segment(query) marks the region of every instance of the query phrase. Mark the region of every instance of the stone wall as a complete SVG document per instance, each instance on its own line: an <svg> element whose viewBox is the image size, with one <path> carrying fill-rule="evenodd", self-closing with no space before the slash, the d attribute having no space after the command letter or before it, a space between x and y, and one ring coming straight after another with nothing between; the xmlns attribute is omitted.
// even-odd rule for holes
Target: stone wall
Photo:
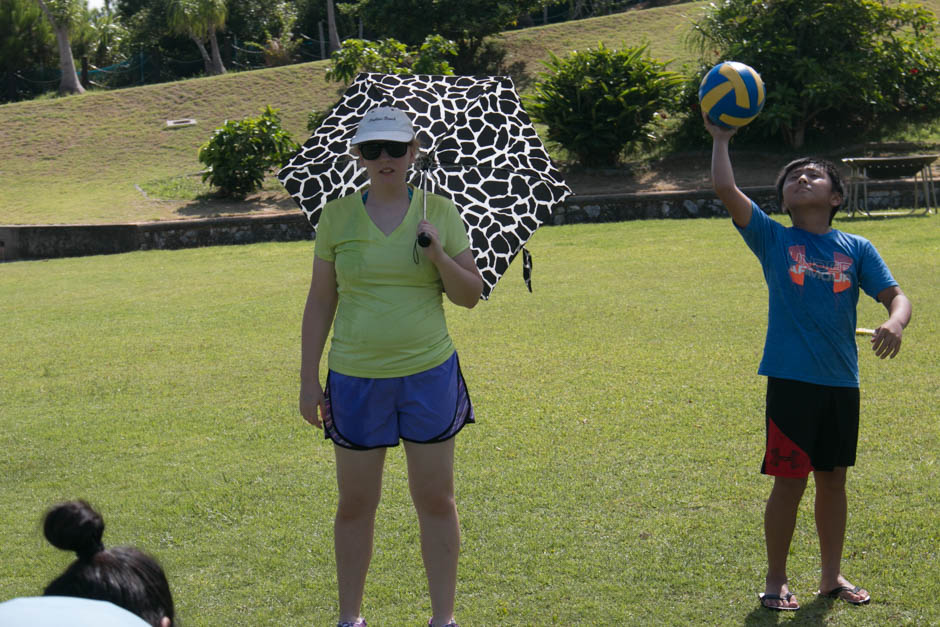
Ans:
<svg viewBox="0 0 940 627"><path fill-rule="evenodd" d="M37 259L115 253L152 249L172 249L231 244L242 244L266 241L292 241L312 238L313 231L303 214L299 211L285 214L106 225L74 225L0 226L0 260Z"/></svg>
<svg viewBox="0 0 940 627"><path fill-rule="evenodd" d="M728 212L712 191L671 191L639 194L599 195L581 195L570 198L553 213L553 225L623 221L641 219L679 219L728 216ZM756 187L743 190L767 212L778 212L774 187Z"/></svg>
<svg viewBox="0 0 940 627"><path fill-rule="evenodd" d="M140 249L174 249L218 245L242 244L272 241L293 241L313 238L313 230L303 213L299 211L286 214L279 214L275 216L255 216L231 218L216 218L204 220L145 223L138 226Z"/></svg>
<svg viewBox="0 0 940 627"><path fill-rule="evenodd" d="M292 241L312 238L313 232L301 211L281 214L108 225L0 225L0 261L118 253L146 249L169 249L230 244L242 244L266 241ZM727 212L711 190L607 195L584 195L572 197L554 211L550 225L624 221L640 219L679 219L726 216ZM909 183L887 182L869 184L869 207L874 210L915 205L913 188ZM779 212L773 187L755 187L743 190L769 213Z"/></svg>

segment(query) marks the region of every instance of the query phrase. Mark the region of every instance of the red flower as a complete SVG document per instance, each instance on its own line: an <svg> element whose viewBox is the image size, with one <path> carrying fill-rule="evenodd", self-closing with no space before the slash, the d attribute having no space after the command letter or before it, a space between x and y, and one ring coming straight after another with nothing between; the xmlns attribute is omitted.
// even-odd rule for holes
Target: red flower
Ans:
<svg viewBox="0 0 940 627"><path fill-rule="evenodd" d="M911 73L909 74L915 75L919 73L919 70L916 68L911 68L909 72Z"/></svg>

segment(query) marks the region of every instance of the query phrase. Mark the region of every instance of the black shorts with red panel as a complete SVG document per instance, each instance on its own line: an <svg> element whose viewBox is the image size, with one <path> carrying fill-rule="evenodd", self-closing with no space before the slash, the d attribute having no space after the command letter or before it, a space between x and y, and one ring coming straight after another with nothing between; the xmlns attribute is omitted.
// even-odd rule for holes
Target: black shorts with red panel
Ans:
<svg viewBox="0 0 940 627"><path fill-rule="evenodd" d="M858 388L827 386L787 379L769 377L767 384L766 409L766 446L761 472L773 476L804 478L814 471L831 471L835 468L851 466L855 464L859 422L860 397Z"/></svg>

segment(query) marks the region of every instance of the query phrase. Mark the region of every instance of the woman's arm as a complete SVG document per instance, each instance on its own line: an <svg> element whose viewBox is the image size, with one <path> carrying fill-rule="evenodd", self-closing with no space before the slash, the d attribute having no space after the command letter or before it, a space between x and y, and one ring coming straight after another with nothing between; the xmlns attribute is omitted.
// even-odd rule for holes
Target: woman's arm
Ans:
<svg viewBox="0 0 940 627"><path fill-rule="evenodd" d="M481 297L483 286L482 278L476 265L470 248L466 249L452 258L443 249L437 229L429 221L423 220L418 224L418 232L427 233L431 238L431 244L426 248L422 249L427 257L437 268L449 300L455 304L468 308L473 308Z"/></svg>
<svg viewBox="0 0 940 627"><path fill-rule="evenodd" d="M305 420L317 427L322 427L321 419L317 414L317 408L323 411L323 393L319 378L319 366L326 340L335 315L338 297L334 264L315 257L313 265L312 277L303 316L301 335L301 356L299 409Z"/></svg>

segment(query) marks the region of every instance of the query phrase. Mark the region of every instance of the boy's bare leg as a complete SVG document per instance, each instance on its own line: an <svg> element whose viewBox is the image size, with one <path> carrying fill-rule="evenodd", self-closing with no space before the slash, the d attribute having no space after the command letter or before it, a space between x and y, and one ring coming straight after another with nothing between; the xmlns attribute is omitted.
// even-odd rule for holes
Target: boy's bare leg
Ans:
<svg viewBox="0 0 940 627"><path fill-rule="evenodd" d="M774 485L766 506L764 522L768 564L765 586L765 595L779 595L782 599L789 592L786 568L787 558L796 522L798 507L807 483L807 478L775 477ZM766 600L768 606L781 607L797 606L795 597L788 600Z"/></svg>
<svg viewBox="0 0 940 627"><path fill-rule="evenodd" d="M846 478L847 468L838 467L831 471L814 471L816 485L815 516L820 548L822 569L819 589L822 594L844 586L851 590L854 586L841 574L841 557L843 549L847 516ZM842 592L843 599L861 603L868 595L866 591L861 590L857 595L847 591Z"/></svg>
<svg viewBox="0 0 940 627"><path fill-rule="evenodd" d="M347 449L334 445L336 461L339 500L334 525L334 543L337 573L340 611L339 620L354 622L360 615L366 576L372 556L375 517L380 498L383 469L386 449L380 448L363 451Z"/></svg>

